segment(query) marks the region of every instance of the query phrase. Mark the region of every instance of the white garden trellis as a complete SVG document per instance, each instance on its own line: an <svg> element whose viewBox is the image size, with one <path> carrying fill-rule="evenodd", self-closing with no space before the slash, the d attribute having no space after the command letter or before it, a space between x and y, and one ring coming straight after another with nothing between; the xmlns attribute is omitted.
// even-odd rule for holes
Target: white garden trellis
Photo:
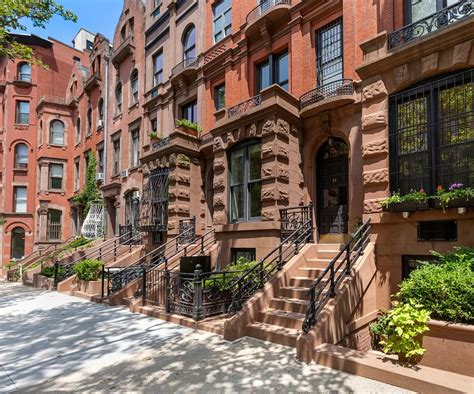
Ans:
<svg viewBox="0 0 474 394"><path fill-rule="evenodd" d="M104 215L103 205L100 203L93 203L84 221L82 228L82 235L86 238L93 239L98 238L103 236L103 213Z"/></svg>

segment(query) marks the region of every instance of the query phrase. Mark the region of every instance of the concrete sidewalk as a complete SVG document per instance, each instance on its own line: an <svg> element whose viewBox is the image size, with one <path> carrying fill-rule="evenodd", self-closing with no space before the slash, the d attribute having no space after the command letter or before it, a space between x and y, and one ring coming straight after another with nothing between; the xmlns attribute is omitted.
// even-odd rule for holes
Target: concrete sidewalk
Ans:
<svg viewBox="0 0 474 394"><path fill-rule="evenodd" d="M403 390L374 381L315 365L303 365L295 362L295 349L248 338L232 343L224 341L220 336L192 330L117 308L91 303L54 292L48 292L0 282L0 391L42 392L47 391L102 392L283 392L404 392Z"/></svg>

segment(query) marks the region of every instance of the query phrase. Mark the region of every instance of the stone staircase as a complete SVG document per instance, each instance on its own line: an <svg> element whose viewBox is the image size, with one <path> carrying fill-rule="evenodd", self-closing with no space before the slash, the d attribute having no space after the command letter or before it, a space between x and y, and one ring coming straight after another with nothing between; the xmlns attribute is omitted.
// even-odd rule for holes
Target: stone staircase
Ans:
<svg viewBox="0 0 474 394"><path fill-rule="evenodd" d="M270 299L268 307L260 311L257 316L257 320L247 325L246 331L246 335L264 340L295 347L297 338L302 330L302 326L307 308L309 303L309 297L307 293L310 286L326 268L339 251L343 244L317 244L315 256L307 257L302 265L298 268L296 273L290 277L285 286L279 287L274 297Z"/></svg>

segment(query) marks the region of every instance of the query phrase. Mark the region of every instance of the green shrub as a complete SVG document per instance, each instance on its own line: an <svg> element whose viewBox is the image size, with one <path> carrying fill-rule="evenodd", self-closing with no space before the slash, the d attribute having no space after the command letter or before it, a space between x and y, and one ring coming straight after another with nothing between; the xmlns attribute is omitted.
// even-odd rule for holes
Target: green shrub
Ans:
<svg viewBox="0 0 474 394"><path fill-rule="evenodd" d="M69 250L76 249L80 247L85 246L93 242L93 240L82 237L78 237L66 245L63 250Z"/></svg>
<svg viewBox="0 0 474 394"><path fill-rule="evenodd" d="M422 347L420 339L423 333L429 330L427 323L430 317L430 313L421 305L412 300L405 303L394 303L394 308L388 311L386 315L379 318L378 322L370 328L377 331L377 335L381 338L380 344L384 353L391 353L402 354L409 358L423 355L425 351Z"/></svg>
<svg viewBox="0 0 474 394"><path fill-rule="evenodd" d="M90 281L97 281L101 274L103 262L100 260L86 259L74 265L74 270L79 280Z"/></svg>
<svg viewBox="0 0 474 394"><path fill-rule="evenodd" d="M176 123L176 127L180 127L181 126L191 129L196 130L199 135L202 131L201 127L196 123L188 120L189 119L183 119L179 120L179 119L174 123Z"/></svg>
<svg viewBox="0 0 474 394"><path fill-rule="evenodd" d="M258 263L254 261L249 261L242 257L238 259L237 263L229 265L225 267L224 273L216 273L211 276L211 279L206 279L203 284L203 289L217 289L220 291L227 291L231 290L233 283L244 273L242 272L250 269ZM258 281L257 274L251 274L256 277L254 279Z"/></svg>
<svg viewBox="0 0 474 394"><path fill-rule="evenodd" d="M42 271L41 270L41 275L42 275L49 278L54 278L55 268L54 266L50 266L48 267L44 267ZM60 276L63 274L64 270L64 268L60 266L58 268L58 276Z"/></svg>
<svg viewBox="0 0 474 394"><path fill-rule="evenodd" d="M412 299L424 305L432 314L433 318L451 322L474 323L474 249L464 248L457 248L454 252L443 254L432 252L436 257L435 262L425 263L419 268L411 273L410 277L402 281L399 297L402 302Z"/></svg>
<svg viewBox="0 0 474 394"><path fill-rule="evenodd" d="M412 190L409 194L402 195L398 192L394 192L391 196L381 201L380 204L385 208L389 207L389 206L407 202L412 202L423 203L427 201L428 197L423 188L418 191Z"/></svg>

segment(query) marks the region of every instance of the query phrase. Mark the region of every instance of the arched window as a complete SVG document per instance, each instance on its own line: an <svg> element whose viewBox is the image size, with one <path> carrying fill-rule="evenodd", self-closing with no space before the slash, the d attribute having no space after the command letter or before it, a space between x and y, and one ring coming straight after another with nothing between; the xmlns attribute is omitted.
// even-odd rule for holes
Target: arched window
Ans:
<svg viewBox="0 0 474 394"><path fill-rule="evenodd" d="M116 99L116 103L117 115L122 113L122 84L119 82L116 86L115 93Z"/></svg>
<svg viewBox="0 0 474 394"><path fill-rule="evenodd" d="M15 154L14 165L16 169L27 169L28 167L28 147L25 143L20 143L15 146Z"/></svg>
<svg viewBox="0 0 474 394"><path fill-rule="evenodd" d="M131 74L130 82L131 96L131 103L134 104L138 102L139 96L139 79L138 70L134 69Z"/></svg>
<svg viewBox="0 0 474 394"><path fill-rule="evenodd" d="M76 121L76 128L75 139L75 143L78 144L81 140L81 121L79 117Z"/></svg>
<svg viewBox="0 0 474 394"><path fill-rule="evenodd" d="M90 135L92 132L92 110L90 107L87 112L87 135Z"/></svg>
<svg viewBox="0 0 474 394"><path fill-rule="evenodd" d="M19 227L15 227L12 231L11 236L11 258L20 259L24 258L25 252L25 231L23 228Z"/></svg>
<svg viewBox="0 0 474 394"><path fill-rule="evenodd" d="M55 120L51 122L50 127L50 142L51 144L60 145L64 145L64 126L63 122L58 120Z"/></svg>
<svg viewBox="0 0 474 394"><path fill-rule="evenodd" d="M31 65L28 63L20 63L18 66L18 76L17 76L19 81L30 82L31 82Z"/></svg>
<svg viewBox="0 0 474 394"><path fill-rule="evenodd" d="M98 127L103 127L104 111L104 101L102 97L101 97L98 102Z"/></svg>
<svg viewBox="0 0 474 394"><path fill-rule="evenodd" d="M194 60L196 56L196 44L195 29L193 25L192 24L185 32L183 36L183 56L184 60Z"/></svg>

